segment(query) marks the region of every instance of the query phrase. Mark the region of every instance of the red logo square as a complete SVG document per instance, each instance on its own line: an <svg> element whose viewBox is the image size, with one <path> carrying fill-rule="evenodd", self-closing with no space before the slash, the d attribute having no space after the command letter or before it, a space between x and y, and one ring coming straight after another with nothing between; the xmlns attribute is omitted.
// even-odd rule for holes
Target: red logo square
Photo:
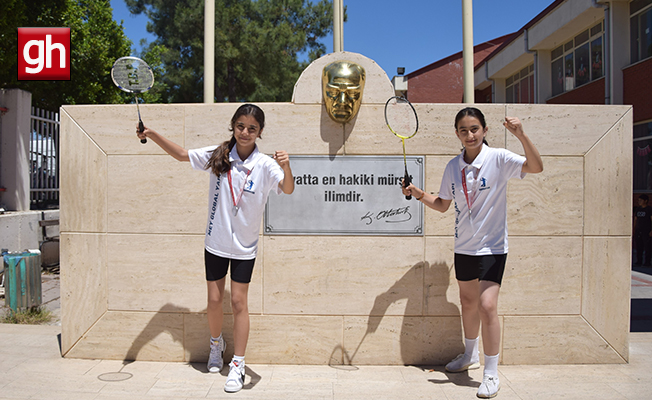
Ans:
<svg viewBox="0 0 652 400"><path fill-rule="evenodd" d="M18 80L70 80L70 28L18 28Z"/></svg>

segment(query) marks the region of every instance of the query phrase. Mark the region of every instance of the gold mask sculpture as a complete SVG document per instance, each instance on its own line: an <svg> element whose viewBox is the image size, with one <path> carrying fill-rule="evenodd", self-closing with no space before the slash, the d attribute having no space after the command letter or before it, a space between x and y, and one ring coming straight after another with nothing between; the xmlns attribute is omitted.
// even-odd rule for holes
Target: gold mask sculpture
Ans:
<svg viewBox="0 0 652 400"><path fill-rule="evenodd" d="M366 76L364 68L355 63L347 61L336 61L323 68L322 80L323 96L329 116L335 121L340 123L344 123L348 122L355 117L360 107Z"/></svg>

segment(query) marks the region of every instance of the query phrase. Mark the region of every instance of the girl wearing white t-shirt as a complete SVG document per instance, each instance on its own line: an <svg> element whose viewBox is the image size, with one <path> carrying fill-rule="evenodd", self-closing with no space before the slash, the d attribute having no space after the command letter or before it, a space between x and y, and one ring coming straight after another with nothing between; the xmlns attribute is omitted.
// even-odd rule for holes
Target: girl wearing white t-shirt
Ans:
<svg viewBox="0 0 652 400"><path fill-rule="evenodd" d="M261 137L265 122L264 111L252 104L244 104L237 109L230 122L231 138L220 145L191 150L186 150L148 127L137 134L140 139L149 138L177 160L190 162L193 169L211 172L205 245L205 264L208 293L207 315L211 334L210 353L207 367L210 372L218 372L222 369L225 344L222 336L223 312L222 307L227 269L231 267L231 301L234 318L234 355L224 389L228 392L237 392L242 388L245 374L244 356L249 334L248 289L256 256L260 224L269 192L273 190L291 195L295 187L288 155L285 151L277 151L270 157L259 152L255 140Z"/></svg>
<svg viewBox="0 0 652 400"><path fill-rule="evenodd" d="M463 152L448 163L443 176L438 197L427 193L411 184L402 190L404 195L411 195L429 207L441 212L446 212L454 199L455 215L455 270L460 292L465 343L465 351L445 366L448 372L459 372L480 367L478 346L480 325L481 326L485 359L484 378L477 395L482 398L490 398L496 395L500 385L497 371L500 343L500 326L497 311L498 297L508 251L506 212L506 199L507 181L511 178L523 178L526 173L540 173L543 169L542 160L536 148L524 132L520 120L514 117L506 117L503 125L520 141L524 149L525 157L516 154L505 149L488 147L485 138L488 130L483 113L476 108L469 107L460 111L455 118L455 131L463 146Z"/></svg>

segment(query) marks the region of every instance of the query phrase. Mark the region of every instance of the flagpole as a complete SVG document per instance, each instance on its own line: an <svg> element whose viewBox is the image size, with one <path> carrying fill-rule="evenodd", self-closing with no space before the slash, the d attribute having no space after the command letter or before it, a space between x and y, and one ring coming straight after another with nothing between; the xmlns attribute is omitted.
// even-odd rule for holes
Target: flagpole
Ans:
<svg viewBox="0 0 652 400"><path fill-rule="evenodd" d="M333 0L333 52L339 52L343 51L343 16L344 12L343 7L343 0Z"/></svg>
<svg viewBox="0 0 652 400"><path fill-rule="evenodd" d="M463 70L464 94L463 103L474 103L474 61L473 38L473 23L472 0L462 0L463 28Z"/></svg>
<svg viewBox="0 0 652 400"><path fill-rule="evenodd" d="M214 76L215 62L214 58L215 36L215 0L205 0L204 21L204 70L203 83L204 103L214 103Z"/></svg>

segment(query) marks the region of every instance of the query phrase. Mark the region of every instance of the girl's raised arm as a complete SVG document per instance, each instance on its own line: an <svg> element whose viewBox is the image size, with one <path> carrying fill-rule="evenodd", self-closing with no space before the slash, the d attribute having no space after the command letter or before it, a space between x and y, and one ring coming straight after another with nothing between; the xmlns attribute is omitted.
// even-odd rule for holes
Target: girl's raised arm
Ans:
<svg viewBox="0 0 652 400"><path fill-rule="evenodd" d="M273 157L281 167L283 170L285 175L283 180L278 185L285 194L292 194L294 190L294 180L289 160L289 155L284 151L276 151L273 156Z"/></svg>
<svg viewBox="0 0 652 400"><path fill-rule="evenodd" d="M543 163L540 155L538 151L527 135L524 132L521 121L515 117L506 117L503 125L521 142L525 153L526 160L522 167L522 173L539 173L543 171Z"/></svg>
<svg viewBox="0 0 652 400"><path fill-rule="evenodd" d="M137 135L140 139L149 138L161 147L165 151L174 158L179 161L184 161L189 162L188 151L182 147L166 138L157 132L145 126L143 132L139 132L137 127Z"/></svg>

